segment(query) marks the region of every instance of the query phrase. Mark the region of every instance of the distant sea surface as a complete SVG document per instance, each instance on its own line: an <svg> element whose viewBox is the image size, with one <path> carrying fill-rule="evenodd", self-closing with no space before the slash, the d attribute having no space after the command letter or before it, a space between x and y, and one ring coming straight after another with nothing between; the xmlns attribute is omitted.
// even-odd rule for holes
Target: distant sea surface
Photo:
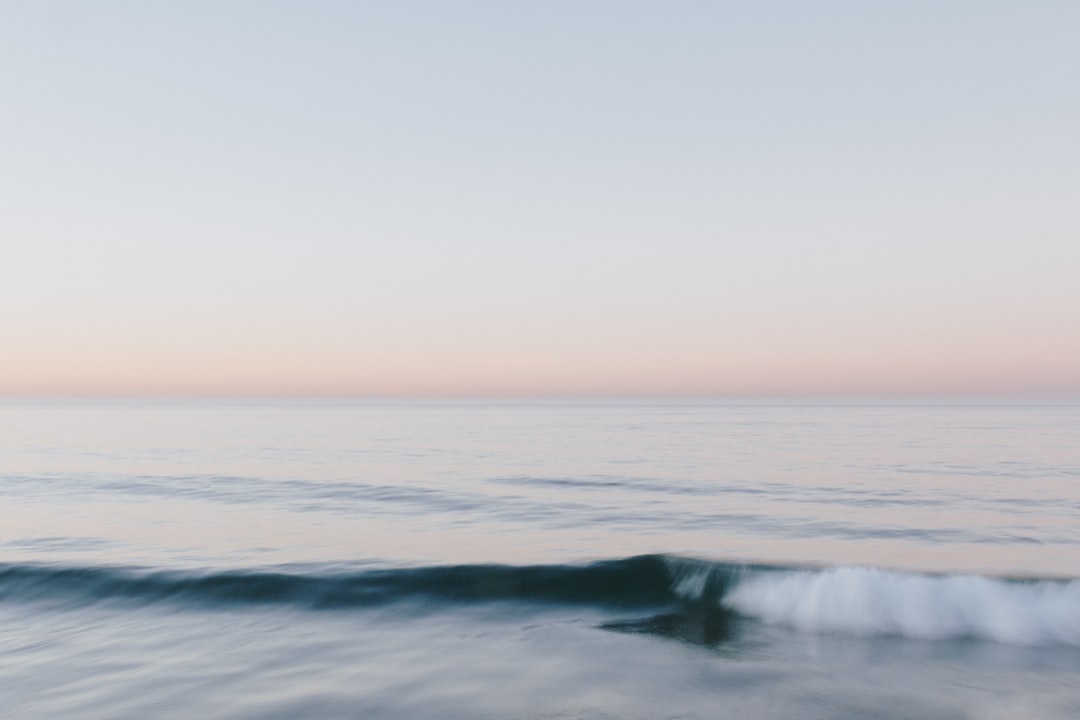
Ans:
<svg viewBox="0 0 1080 720"><path fill-rule="evenodd" d="M1019 719L1080 718L1080 404L959 403L246 401L7 401L0 403L0 718L501 719Z"/></svg>

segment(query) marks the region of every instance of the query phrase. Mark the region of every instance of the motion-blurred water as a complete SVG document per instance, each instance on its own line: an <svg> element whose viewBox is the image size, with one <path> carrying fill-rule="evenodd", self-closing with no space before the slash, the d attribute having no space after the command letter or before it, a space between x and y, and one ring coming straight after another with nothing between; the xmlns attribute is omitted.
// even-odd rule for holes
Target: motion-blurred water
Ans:
<svg viewBox="0 0 1080 720"><path fill-rule="evenodd" d="M1080 405L648 402L7 402L0 406L0 718L714 718L1070 718L1080 716L1080 579Z"/></svg>

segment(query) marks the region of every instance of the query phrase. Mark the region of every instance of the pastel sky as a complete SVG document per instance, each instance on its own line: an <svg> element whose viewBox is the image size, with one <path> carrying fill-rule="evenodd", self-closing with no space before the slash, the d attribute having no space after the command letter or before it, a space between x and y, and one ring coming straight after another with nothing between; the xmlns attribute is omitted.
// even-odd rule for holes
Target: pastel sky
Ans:
<svg viewBox="0 0 1080 720"><path fill-rule="evenodd" d="M1072 0L795 1L589 0L500 1L160 0L0 1L0 394L712 395L736 396L978 393L1080 395L1080 4Z"/></svg>

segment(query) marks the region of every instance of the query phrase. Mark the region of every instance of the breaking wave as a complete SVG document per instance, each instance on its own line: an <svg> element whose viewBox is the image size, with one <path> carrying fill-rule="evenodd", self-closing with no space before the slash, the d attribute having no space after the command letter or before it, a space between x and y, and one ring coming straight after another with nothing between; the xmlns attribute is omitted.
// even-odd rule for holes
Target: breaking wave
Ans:
<svg viewBox="0 0 1080 720"><path fill-rule="evenodd" d="M639 608L705 608L748 619L809 632L903 637L927 640L968 638L1024 645L1064 645L1080 647L1080 580L1019 580L970 575L932 575L854 567L815 569L719 563L662 555L648 555L581 565L472 565L374 569L351 572L218 571L202 572L22 564L0 565L0 602L44 602L63 608L95 603L138 605L169 603L183 607L240 609L253 605L278 605L310 610L337 610L388 605L405 602L436 604L495 602L584 604L616 609Z"/></svg>
<svg viewBox="0 0 1080 720"><path fill-rule="evenodd" d="M970 575L932 575L856 567L809 569L716 567L677 559L671 561L675 592L685 598L715 603L744 617L809 632L868 636L885 635L927 640L968 638L1020 645L1067 645L1080 647L1080 580L1019 580Z"/></svg>

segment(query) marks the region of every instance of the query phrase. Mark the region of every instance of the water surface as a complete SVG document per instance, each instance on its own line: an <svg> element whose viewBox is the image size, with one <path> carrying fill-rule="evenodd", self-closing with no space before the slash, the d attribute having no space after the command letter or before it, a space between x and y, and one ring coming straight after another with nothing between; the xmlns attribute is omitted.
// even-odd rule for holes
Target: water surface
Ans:
<svg viewBox="0 0 1080 720"><path fill-rule="evenodd" d="M583 402L9 401L0 408L0 677L10 717L393 718L710 718L723 714L752 718L1066 718L1080 715L1080 451L1080 406L1070 404Z"/></svg>

